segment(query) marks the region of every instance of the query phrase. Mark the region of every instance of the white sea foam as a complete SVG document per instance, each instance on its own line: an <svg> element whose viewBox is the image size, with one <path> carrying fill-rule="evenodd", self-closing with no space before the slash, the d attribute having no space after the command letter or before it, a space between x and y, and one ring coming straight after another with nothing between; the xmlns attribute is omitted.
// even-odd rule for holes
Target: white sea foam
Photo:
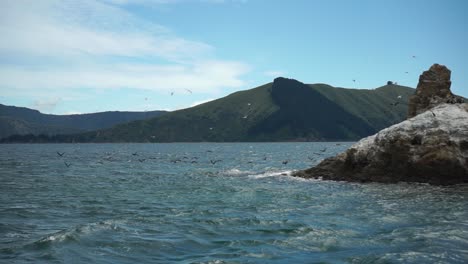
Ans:
<svg viewBox="0 0 468 264"><path fill-rule="evenodd" d="M38 241L41 242L62 242L70 239L73 240L78 240L80 236L84 236L99 232L105 230L116 230L121 229L118 227L119 221L111 220L104 221L82 225L69 229L63 230L50 235Z"/></svg>
<svg viewBox="0 0 468 264"><path fill-rule="evenodd" d="M268 171L263 173L257 174L252 174L248 175L249 178L258 179L272 177L284 177L291 176L292 171L288 170L290 171Z"/></svg>
<svg viewBox="0 0 468 264"><path fill-rule="evenodd" d="M229 176L239 176L248 175L254 173L254 172L246 170L240 170L236 168L232 168L234 169L230 169L222 172L224 173L222 174Z"/></svg>

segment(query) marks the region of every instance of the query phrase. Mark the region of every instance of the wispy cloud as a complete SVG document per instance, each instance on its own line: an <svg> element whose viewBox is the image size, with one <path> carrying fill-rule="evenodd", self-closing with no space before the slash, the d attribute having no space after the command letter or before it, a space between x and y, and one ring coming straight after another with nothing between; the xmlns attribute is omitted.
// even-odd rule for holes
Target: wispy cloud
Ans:
<svg viewBox="0 0 468 264"><path fill-rule="evenodd" d="M54 110L59 103L63 101L62 100L61 98L51 98L47 99L43 99L35 100L33 103L32 107L35 109L39 109L43 111L49 112Z"/></svg>
<svg viewBox="0 0 468 264"><path fill-rule="evenodd" d="M193 107L199 105L215 100L214 98L210 98L205 100L193 102L189 107Z"/></svg>
<svg viewBox="0 0 468 264"><path fill-rule="evenodd" d="M269 71L265 71L264 74L265 75L269 77L274 77L272 78L281 77L285 75L285 72L276 70L273 70Z"/></svg>
<svg viewBox="0 0 468 264"><path fill-rule="evenodd" d="M241 77L249 71L249 66L241 62L224 60L216 57L215 47L203 42L190 40L179 36L166 27L140 19L122 7L127 1L123 0L89 1L18 1L2 1L0 11L0 82L5 92L22 92L44 97L47 92L55 97L65 96L79 88L108 89L123 88L140 89L164 92L189 88L194 91L208 93L216 92L225 87L241 87L245 84ZM133 4L141 2L166 3L173 1L132 1Z"/></svg>

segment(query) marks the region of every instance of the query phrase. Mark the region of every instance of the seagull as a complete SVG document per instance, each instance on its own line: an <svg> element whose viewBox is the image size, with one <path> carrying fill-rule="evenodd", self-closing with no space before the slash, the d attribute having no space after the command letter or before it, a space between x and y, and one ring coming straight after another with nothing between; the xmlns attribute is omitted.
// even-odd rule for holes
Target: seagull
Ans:
<svg viewBox="0 0 468 264"><path fill-rule="evenodd" d="M411 57L414 59L417 57L414 55Z"/></svg>
<svg viewBox="0 0 468 264"><path fill-rule="evenodd" d="M410 72L407 71L404 73L408 74Z"/></svg>
<svg viewBox="0 0 468 264"><path fill-rule="evenodd" d="M282 164L284 165L288 164L289 160L286 160L282 161Z"/></svg>
<svg viewBox="0 0 468 264"><path fill-rule="evenodd" d="M397 98L400 99L403 97L400 95L399 94Z"/></svg>
<svg viewBox="0 0 468 264"><path fill-rule="evenodd" d="M175 159L170 161L173 163L181 162L181 160L179 159Z"/></svg>
<svg viewBox="0 0 468 264"><path fill-rule="evenodd" d="M69 167L71 166L72 165L66 162L63 163L68 167Z"/></svg>
<svg viewBox="0 0 468 264"><path fill-rule="evenodd" d="M356 82L356 80L354 79L351 81Z"/></svg>
<svg viewBox="0 0 468 264"><path fill-rule="evenodd" d="M147 159L138 159L139 162L143 162Z"/></svg>
<svg viewBox="0 0 468 264"><path fill-rule="evenodd" d="M399 104L398 100L397 102L391 103L389 104L392 106L397 106Z"/></svg>
<svg viewBox="0 0 468 264"><path fill-rule="evenodd" d="M192 91L188 89L184 89L187 91L191 94L192 94Z"/></svg>
<svg viewBox="0 0 468 264"><path fill-rule="evenodd" d="M316 158L313 158L309 156L308 155L308 159L312 161L316 160L314 159Z"/></svg>
<svg viewBox="0 0 468 264"><path fill-rule="evenodd" d="M246 115L241 118L246 119L248 118L248 115Z"/></svg>
<svg viewBox="0 0 468 264"><path fill-rule="evenodd" d="M138 154L139 153L135 152L131 154L134 156L138 156Z"/></svg>
<svg viewBox="0 0 468 264"><path fill-rule="evenodd" d="M65 152L60 153L60 152L57 151L57 153L61 158L63 156Z"/></svg>
<svg viewBox="0 0 468 264"><path fill-rule="evenodd" d="M217 163L218 162L223 161L221 160L210 160L211 164L213 164L213 165Z"/></svg>
<svg viewBox="0 0 468 264"><path fill-rule="evenodd" d="M324 152L327 150L327 149L328 148L324 148L319 151Z"/></svg>
<svg viewBox="0 0 468 264"><path fill-rule="evenodd" d="M213 127L208 128L211 130L213 130Z"/></svg>

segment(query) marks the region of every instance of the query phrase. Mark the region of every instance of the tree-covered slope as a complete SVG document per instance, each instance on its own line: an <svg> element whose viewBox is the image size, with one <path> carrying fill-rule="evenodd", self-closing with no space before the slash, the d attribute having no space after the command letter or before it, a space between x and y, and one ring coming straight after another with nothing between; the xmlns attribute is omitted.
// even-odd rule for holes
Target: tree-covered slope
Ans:
<svg viewBox="0 0 468 264"><path fill-rule="evenodd" d="M330 100L336 103L344 109L363 120L376 131L380 130L405 119L407 115L407 103L410 96L414 93L414 89L408 87L396 85L386 85L373 90L337 88L324 84L314 84L309 86L322 94Z"/></svg>
<svg viewBox="0 0 468 264"><path fill-rule="evenodd" d="M172 112L162 116L147 120L132 122L94 133L89 133L75 136L75 141L96 142L168 142L233 141L281 141L304 140L355 140L377 132L380 128L405 120L407 108L404 100L415 90L410 88L399 86L388 86L372 90L366 90L335 88L325 85L306 85L295 80L283 78L277 78L274 82L249 90L237 92L223 98L190 108ZM397 99L402 102L393 106Z"/></svg>
<svg viewBox="0 0 468 264"><path fill-rule="evenodd" d="M106 112L86 114L66 115L53 115L40 113L39 111L22 107L8 106L0 104L0 138L6 137L15 134L45 134L50 135L75 133L95 130L109 128L117 124L127 122L155 117L165 113L165 111L131 112Z"/></svg>

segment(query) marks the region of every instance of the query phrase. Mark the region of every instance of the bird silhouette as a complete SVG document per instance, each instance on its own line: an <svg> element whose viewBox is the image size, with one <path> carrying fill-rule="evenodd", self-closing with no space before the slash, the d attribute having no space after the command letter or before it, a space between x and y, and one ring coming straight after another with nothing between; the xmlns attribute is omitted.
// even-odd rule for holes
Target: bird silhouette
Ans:
<svg viewBox="0 0 468 264"><path fill-rule="evenodd" d="M66 153L64 152L60 153L60 152L57 151L57 155L61 157Z"/></svg>
<svg viewBox="0 0 468 264"><path fill-rule="evenodd" d="M143 162L147 159L138 159L138 161L142 163Z"/></svg>
<svg viewBox="0 0 468 264"><path fill-rule="evenodd" d="M327 149L328 148L324 148L319 151L324 152L327 150Z"/></svg>
<svg viewBox="0 0 468 264"><path fill-rule="evenodd" d="M210 160L211 164L213 164L213 165L217 163L217 162L221 162L223 160Z"/></svg>
<svg viewBox="0 0 468 264"><path fill-rule="evenodd" d="M391 103L389 104L392 106L397 106L399 104L398 100L397 102Z"/></svg>
<svg viewBox="0 0 468 264"><path fill-rule="evenodd" d="M191 94L192 94L192 91L188 89L184 89L187 91Z"/></svg>
<svg viewBox="0 0 468 264"><path fill-rule="evenodd" d="M289 160L286 160L282 161L282 164L284 165L288 164Z"/></svg>
<svg viewBox="0 0 468 264"><path fill-rule="evenodd" d="M67 166L65 167L70 167L72 165L69 163L65 162L63 163Z"/></svg>
<svg viewBox="0 0 468 264"><path fill-rule="evenodd" d="M139 153L135 152L131 154L134 156L138 156L138 154Z"/></svg>

